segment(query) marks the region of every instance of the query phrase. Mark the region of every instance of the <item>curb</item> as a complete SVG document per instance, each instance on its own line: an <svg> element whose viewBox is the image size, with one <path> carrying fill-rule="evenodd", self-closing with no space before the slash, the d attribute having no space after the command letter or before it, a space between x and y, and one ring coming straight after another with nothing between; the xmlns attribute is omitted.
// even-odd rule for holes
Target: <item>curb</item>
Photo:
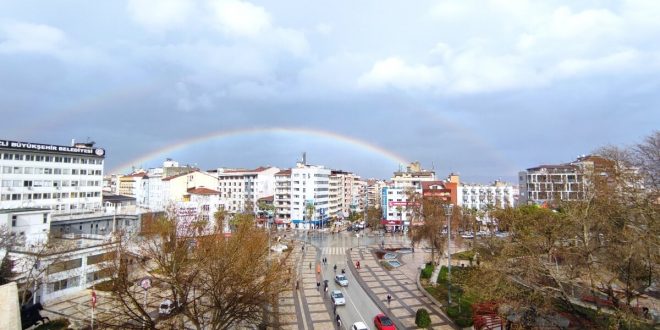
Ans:
<svg viewBox="0 0 660 330"><path fill-rule="evenodd" d="M458 327L451 318L448 317L442 308L444 305L441 303L436 299L422 287L421 282L420 276L417 276L416 285L417 283L418 290L422 292L422 294L426 297L435 305L441 308L441 310L445 317L450 321L449 325L455 329L463 329L459 327ZM421 275L421 272L417 275ZM470 329L472 328L467 328Z"/></svg>

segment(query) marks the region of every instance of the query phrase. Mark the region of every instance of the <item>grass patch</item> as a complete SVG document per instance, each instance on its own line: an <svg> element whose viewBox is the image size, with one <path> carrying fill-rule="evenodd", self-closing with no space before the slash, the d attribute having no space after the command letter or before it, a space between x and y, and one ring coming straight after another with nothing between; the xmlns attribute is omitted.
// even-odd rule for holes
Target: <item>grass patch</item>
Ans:
<svg viewBox="0 0 660 330"><path fill-rule="evenodd" d="M457 260L464 260L472 262L474 259L475 255L475 251L473 250L468 250L464 251L452 254L452 258L456 259Z"/></svg>
<svg viewBox="0 0 660 330"><path fill-rule="evenodd" d="M420 277L423 279L430 279L434 270L434 265L431 263L427 263L425 267L421 272Z"/></svg>
<svg viewBox="0 0 660 330"><path fill-rule="evenodd" d="M452 284L451 288L452 306L446 306L448 299L448 283L447 279L448 271L447 267L443 265L438 276L438 285L434 287L430 285L424 288L439 301L444 304L443 309L450 318L460 327L468 327L472 325L472 305L476 300L474 297L464 294L464 289L457 283L463 283L462 279L466 277L471 268L452 268Z"/></svg>

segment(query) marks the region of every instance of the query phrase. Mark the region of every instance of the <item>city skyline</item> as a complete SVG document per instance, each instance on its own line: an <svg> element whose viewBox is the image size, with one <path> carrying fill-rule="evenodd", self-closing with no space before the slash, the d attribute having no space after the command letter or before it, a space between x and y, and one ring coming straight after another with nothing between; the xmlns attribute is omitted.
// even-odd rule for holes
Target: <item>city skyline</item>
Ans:
<svg viewBox="0 0 660 330"><path fill-rule="evenodd" d="M293 166L305 151L310 163L351 171L363 177L389 178L405 162L418 161L442 177L451 172L460 172L462 180L485 183L499 178L514 183L518 171L544 163L566 163L603 145L631 145L658 128L660 50L658 45L660 6L652 1L531 2L527 1L425 1L409 4L390 2L333 2L333 6L308 8L303 1L141 1L108 3L24 1L0 4L0 93L3 139L61 145L90 138L107 151L106 171L129 171L131 166L155 167L168 157L206 169L217 167Z"/></svg>

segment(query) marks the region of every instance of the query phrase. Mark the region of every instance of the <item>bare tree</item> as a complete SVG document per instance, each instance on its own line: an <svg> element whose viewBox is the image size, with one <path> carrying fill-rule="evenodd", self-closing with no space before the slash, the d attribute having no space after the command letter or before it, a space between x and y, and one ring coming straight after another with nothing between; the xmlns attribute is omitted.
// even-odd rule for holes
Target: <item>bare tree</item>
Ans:
<svg viewBox="0 0 660 330"><path fill-rule="evenodd" d="M233 327L258 324L263 321L263 310L274 303L277 295L285 288L286 256L276 259L268 259L269 249L267 233L253 226L254 214L236 214L233 219L235 230L229 235L224 235L218 224L212 232L199 231L199 227L207 226L196 221L184 223L171 214L155 220L138 242L124 242L118 250L115 260L115 277L113 294L120 306L124 324L112 324L123 328L139 327L154 328L161 327L160 322L180 322L179 326L192 327L198 329L224 329ZM135 281L147 275L155 281L164 294L177 304L176 315L168 320L152 319L143 301L143 291L135 285ZM122 255L140 256L141 262L130 265ZM216 222L221 223L224 216L223 212L215 212Z"/></svg>

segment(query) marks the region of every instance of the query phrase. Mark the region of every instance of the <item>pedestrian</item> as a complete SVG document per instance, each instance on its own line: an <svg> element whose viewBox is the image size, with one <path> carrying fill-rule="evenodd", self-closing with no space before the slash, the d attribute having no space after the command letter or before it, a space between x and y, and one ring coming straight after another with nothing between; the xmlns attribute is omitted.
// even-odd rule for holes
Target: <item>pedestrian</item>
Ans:
<svg viewBox="0 0 660 330"><path fill-rule="evenodd" d="M333 268L335 273L336 273L337 267L336 263Z"/></svg>
<svg viewBox="0 0 660 330"><path fill-rule="evenodd" d="M333 315L336 315L336 305L333 304Z"/></svg>
<svg viewBox="0 0 660 330"><path fill-rule="evenodd" d="M328 286L326 285L324 290L327 295L328 292Z"/></svg>
<svg viewBox="0 0 660 330"><path fill-rule="evenodd" d="M388 294L387 297L388 306L389 306L392 298L390 294Z"/></svg>
<svg viewBox="0 0 660 330"><path fill-rule="evenodd" d="M299 288L299 282L297 279L296 284L296 286L295 287L297 291Z"/></svg>
<svg viewBox="0 0 660 330"><path fill-rule="evenodd" d="M310 271L312 268L312 264L310 261L309 266Z"/></svg>
<svg viewBox="0 0 660 330"><path fill-rule="evenodd" d="M321 290L320 289L320 282L317 281L317 291Z"/></svg>
<svg viewBox="0 0 660 330"><path fill-rule="evenodd" d="M336 318L337 325L340 329L341 327L341 319L339 315L337 313Z"/></svg>

